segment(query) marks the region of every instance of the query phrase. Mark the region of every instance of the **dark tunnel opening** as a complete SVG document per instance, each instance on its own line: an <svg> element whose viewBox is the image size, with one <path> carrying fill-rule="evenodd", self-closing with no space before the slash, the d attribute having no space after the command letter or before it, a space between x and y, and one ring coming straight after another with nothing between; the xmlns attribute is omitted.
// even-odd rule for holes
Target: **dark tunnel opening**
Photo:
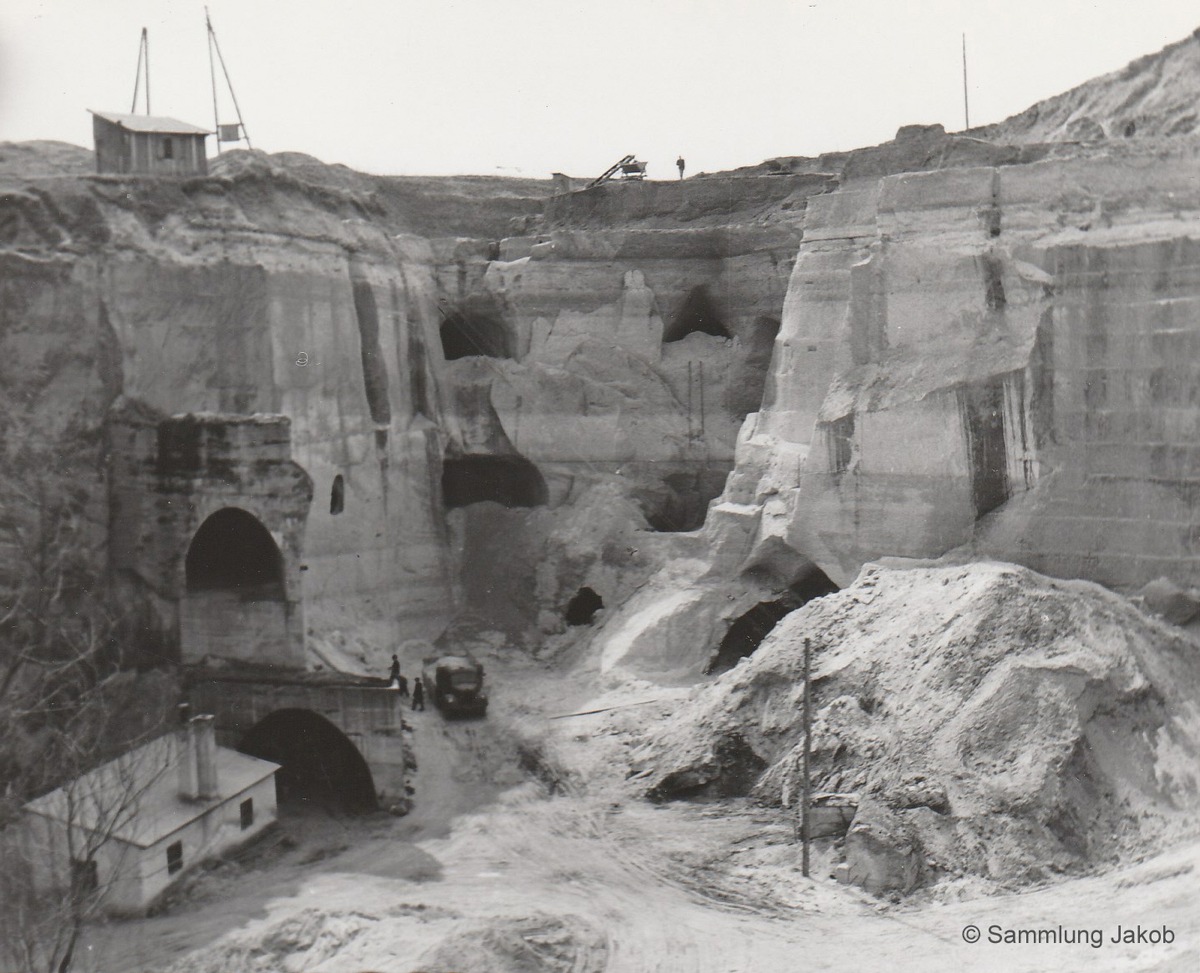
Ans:
<svg viewBox="0 0 1200 973"><path fill-rule="evenodd" d="M283 597L283 572L282 555L270 533L260 521L242 509L230 507L219 510L206 519L193 537L185 559L186 586L189 592L224 590L234 591L243 596Z"/></svg>
<svg viewBox="0 0 1200 973"><path fill-rule="evenodd" d="M548 503L549 493L544 479L535 465L521 456L468 455L458 458L445 460L443 464L442 487L445 508L450 509L484 501L492 501L508 508L541 506Z"/></svg>
<svg viewBox="0 0 1200 973"><path fill-rule="evenodd" d="M364 758L349 738L330 721L316 713L306 709L284 709L275 711L254 726L245 736L238 747L241 752L280 764L276 777L277 800L281 806L297 808L311 806L347 813L365 813L376 809L378 805L372 776Z"/></svg>
<svg viewBox="0 0 1200 973"><path fill-rule="evenodd" d="M591 588L584 586L574 595L568 604L564 614L565 621L571 626L579 626L591 624L597 611L604 607L604 602L600 595Z"/></svg>
<svg viewBox="0 0 1200 973"><path fill-rule="evenodd" d="M693 333L701 333L726 338L732 337L715 307L706 287L699 285L691 289L686 296L678 312L664 330L663 341L668 342L678 341Z"/></svg>
<svg viewBox="0 0 1200 973"><path fill-rule="evenodd" d="M726 633L713 660L706 669L706 673L715 674L727 671L755 652L766 637L786 615L811 601L840 590L820 569L813 568L804 577L792 584L780 598L756 604L732 623Z"/></svg>
<svg viewBox="0 0 1200 973"><path fill-rule="evenodd" d="M456 310L446 314L439 329L444 356L447 361L474 356L497 358L512 358L515 354L510 337L509 330L499 318L490 314Z"/></svg>

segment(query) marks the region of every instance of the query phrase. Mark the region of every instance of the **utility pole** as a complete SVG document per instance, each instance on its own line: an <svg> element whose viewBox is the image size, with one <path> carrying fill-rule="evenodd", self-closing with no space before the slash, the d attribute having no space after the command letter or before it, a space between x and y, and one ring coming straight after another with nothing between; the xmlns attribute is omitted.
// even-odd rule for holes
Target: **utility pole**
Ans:
<svg viewBox="0 0 1200 973"><path fill-rule="evenodd" d="M810 874L810 866L811 772L810 768L812 725L811 712L811 650L810 639L806 637L804 641L804 706L803 710L804 724L804 738L802 772L802 782L803 788L801 809L802 847L802 875L807 878Z"/></svg>
<svg viewBox="0 0 1200 973"><path fill-rule="evenodd" d="M963 78L964 111L965 119L965 127L964 131L969 131L970 127L969 114L968 85L967 60L965 35L965 31L962 35L962 56Z"/></svg>

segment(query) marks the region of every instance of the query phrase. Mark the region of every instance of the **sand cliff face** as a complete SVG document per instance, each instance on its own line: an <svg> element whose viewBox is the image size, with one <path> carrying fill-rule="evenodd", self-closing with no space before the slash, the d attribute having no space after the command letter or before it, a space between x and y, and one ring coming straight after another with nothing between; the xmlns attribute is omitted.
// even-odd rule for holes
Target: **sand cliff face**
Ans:
<svg viewBox="0 0 1200 973"><path fill-rule="evenodd" d="M737 469L724 496L729 517L753 509L759 550L773 536L817 563L839 584L850 580L863 562L884 555L932 557L962 545L1060 576L1084 577L1119 587L1137 586L1163 574L1196 582L1195 431L1195 238L1200 228L1200 194L1193 178L1196 148L1185 143L1173 149L1037 162L1029 165L904 174L853 184L810 202L805 234L790 282L764 409L743 428Z"/></svg>
<svg viewBox="0 0 1200 973"><path fill-rule="evenodd" d="M291 458L309 475L315 494L304 531L299 577L310 630L336 628L358 619L377 619L387 631L428 634L443 625L451 603L437 488L440 455L434 272L431 248L420 237L391 235L352 195L310 190L252 173L243 177L174 181L58 178L32 182L3 195L4 318L2 336L9 372L4 410L12 430L61 446L66 435L82 435L89 445L73 459L118 507L126 484L110 482L100 435L108 408L118 400L162 417L184 413L243 415L268 412L291 418ZM132 598L153 601L154 628L172 628L172 579L141 575L131 563L114 563ZM97 563L105 559L105 515L96 515ZM339 476L345 495L340 513L331 512L331 485Z"/></svg>
<svg viewBox="0 0 1200 973"><path fill-rule="evenodd" d="M83 170L86 152L11 149L0 208L7 448L35 440L96 484L91 503L96 571L106 568L140 627L131 637L170 657L176 654L186 579L183 564L195 530L214 502L243 507L268 526L284 557L290 623L319 638L355 625L378 650L396 639L436 635L473 594L458 585L451 549L473 544L450 537L446 510L486 499L517 507L572 504L598 485L633 499L653 529L670 532L698 527L730 468L740 419L758 405L807 194L831 188L828 177L739 180L737 194L715 181L684 198L680 187L621 186L560 201L535 236L497 239L514 216L527 226L541 204L521 194L536 188L376 179L302 158L230 154L209 178L170 181L89 176ZM254 458L239 417L280 415L298 493L276 504L251 482L258 461L265 481L279 456ZM177 462L157 425L182 414L197 415L210 463ZM629 220L631 229L593 226L604 198ZM26 179L15 174L45 155L48 164Z"/></svg>

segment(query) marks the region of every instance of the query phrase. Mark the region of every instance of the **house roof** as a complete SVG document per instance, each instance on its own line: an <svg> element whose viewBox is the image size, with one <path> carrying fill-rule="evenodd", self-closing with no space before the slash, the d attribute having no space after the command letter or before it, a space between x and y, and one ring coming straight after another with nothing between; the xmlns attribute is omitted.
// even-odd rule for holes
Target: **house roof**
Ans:
<svg viewBox="0 0 1200 973"><path fill-rule="evenodd" d="M211 134L210 130L165 116L125 114L89 110L93 115L132 132L166 134L203 135Z"/></svg>
<svg viewBox="0 0 1200 973"><path fill-rule="evenodd" d="M188 800L179 796L178 764L184 742L178 735L168 733L24 805L26 811L65 823L73 823L90 832L101 832L138 847L146 848L274 774L280 765L222 747L216 747L218 796L207 800Z"/></svg>

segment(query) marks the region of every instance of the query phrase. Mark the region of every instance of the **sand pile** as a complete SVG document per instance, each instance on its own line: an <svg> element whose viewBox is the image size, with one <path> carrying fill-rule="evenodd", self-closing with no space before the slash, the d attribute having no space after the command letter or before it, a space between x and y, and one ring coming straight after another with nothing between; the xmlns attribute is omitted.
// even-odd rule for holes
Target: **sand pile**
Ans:
<svg viewBox="0 0 1200 973"><path fill-rule="evenodd" d="M868 565L853 586L789 614L751 657L694 695L669 723L650 730L633 763L652 798L749 793L778 804L785 789L794 794L802 727L802 642L809 637L814 648L814 787L821 791L859 794L859 810L852 831L903 857L911 873L900 885L927 883L943 875L975 874L1011 884L1133 855L1189 825L1187 812L1200 803L1200 646L1093 583L1054 581L1017 566L996 564L893 570Z"/></svg>

